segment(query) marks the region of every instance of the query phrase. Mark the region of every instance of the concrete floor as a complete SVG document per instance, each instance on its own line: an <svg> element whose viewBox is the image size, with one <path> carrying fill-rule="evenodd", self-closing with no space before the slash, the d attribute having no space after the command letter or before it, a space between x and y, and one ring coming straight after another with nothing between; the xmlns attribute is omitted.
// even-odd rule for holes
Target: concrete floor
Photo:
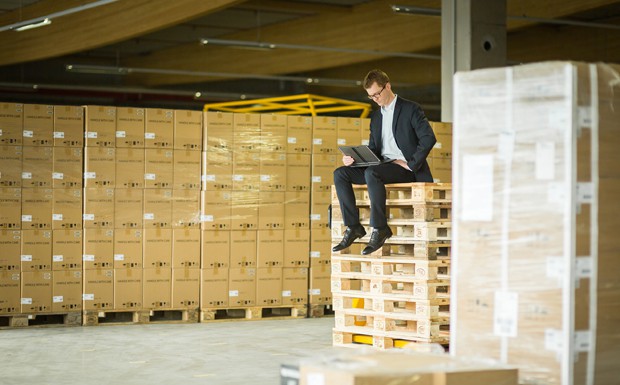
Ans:
<svg viewBox="0 0 620 385"><path fill-rule="evenodd" d="M0 330L0 385L24 384L35 385L116 385L155 384L178 385L209 384L226 385L233 384L280 385L279 370L281 363L297 363L300 359L338 352L345 348L333 348L331 331L335 319L327 317L306 319L219 322L196 324L168 324L112 325L89 327L47 328L30 327L22 329Z"/></svg>

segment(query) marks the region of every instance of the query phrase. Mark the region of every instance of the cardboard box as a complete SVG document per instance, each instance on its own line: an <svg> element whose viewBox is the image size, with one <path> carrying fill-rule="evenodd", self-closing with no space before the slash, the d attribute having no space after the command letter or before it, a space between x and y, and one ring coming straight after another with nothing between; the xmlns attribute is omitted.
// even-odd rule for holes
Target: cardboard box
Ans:
<svg viewBox="0 0 620 385"><path fill-rule="evenodd" d="M261 138L260 125L260 114L246 113L235 113L233 116L233 154L252 152L258 152L260 149Z"/></svg>
<svg viewBox="0 0 620 385"><path fill-rule="evenodd" d="M230 231L226 230L222 231L218 230L203 230L201 236L201 250L200 254L202 259L201 264L202 268L207 268L211 269L218 268L228 268L230 265Z"/></svg>
<svg viewBox="0 0 620 385"><path fill-rule="evenodd" d="M259 194L258 221L258 230L283 230L285 223L285 192L264 191L260 191Z"/></svg>
<svg viewBox="0 0 620 385"><path fill-rule="evenodd" d="M2 250L0 254L0 271L19 271L21 268L21 230L14 230L0 229L0 246Z"/></svg>
<svg viewBox="0 0 620 385"><path fill-rule="evenodd" d="M174 149L181 150L202 151L202 122L203 112L199 111L183 110L174 110Z"/></svg>
<svg viewBox="0 0 620 385"><path fill-rule="evenodd" d="M0 314L17 314L21 312L21 274L19 270L15 271L0 270L0 287L2 288L0 291Z"/></svg>
<svg viewBox="0 0 620 385"><path fill-rule="evenodd" d="M21 229L52 229L53 190L50 188L23 188L21 200L22 204L21 213Z"/></svg>
<svg viewBox="0 0 620 385"><path fill-rule="evenodd" d="M201 191L201 229L206 230L227 230L231 229L231 211L232 207L231 203L232 193L227 191Z"/></svg>
<svg viewBox="0 0 620 385"><path fill-rule="evenodd" d="M54 115L54 108L52 105L24 104L23 135L22 144L28 146L52 146L54 143L53 137Z"/></svg>
<svg viewBox="0 0 620 385"><path fill-rule="evenodd" d="M260 182L259 189L262 191L286 191L287 185L287 156L285 153L271 152L260 154Z"/></svg>
<svg viewBox="0 0 620 385"><path fill-rule="evenodd" d="M84 310L98 310L102 311L114 309L114 269L106 269L98 268L96 269L84 269L83 307Z"/></svg>
<svg viewBox="0 0 620 385"><path fill-rule="evenodd" d="M226 268L217 268L213 269L201 269L201 286L200 305L201 309L218 308L227 308L229 305L229 270Z"/></svg>
<svg viewBox="0 0 620 385"><path fill-rule="evenodd" d="M453 139L451 134L435 134L436 139L437 141L434 146L429 155L431 157L451 157L452 153Z"/></svg>
<svg viewBox="0 0 620 385"><path fill-rule="evenodd" d="M172 216L172 189L144 189L144 208L143 223L145 229L160 228L171 228Z"/></svg>
<svg viewBox="0 0 620 385"><path fill-rule="evenodd" d="M247 229L245 230L257 229L258 225L258 201L259 195L258 191L232 191L231 196L231 230L240 230Z"/></svg>
<svg viewBox="0 0 620 385"><path fill-rule="evenodd" d="M41 270L39 271L25 271L21 273L21 308L20 312L23 314L30 313L39 313L50 312L52 308L52 270Z"/></svg>
<svg viewBox="0 0 620 385"><path fill-rule="evenodd" d="M312 150L312 117L302 116L287 116L287 153L292 154L310 154Z"/></svg>
<svg viewBox="0 0 620 385"><path fill-rule="evenodd" d="M106 147L113 148L116 144L116 107L104 106L85 106L85 147Z"/></svg>
<svg viewBox="0 0 620 385"><path fill-rule="evenodd" d="M198 268L173 268L172 273L173 280L172 285L172 307L176 309L198 309L200 302L200 298L201 270Z"/></svg>
<svg viewBox="0 0 620 385"><path fill-rule="evenodd" d="M231 307L236 306L254 306L256 303L256 268L247 268L244 267L240 268L229 268L229 304Z"/></svg>
<svg viewBox="0 0 620 385"><path fill-rule="evenodd" d="M141 189L145 187L145 150L141 148L128 147L126 148L116 148L116 159L115 184L117 188L124 188Z"/></svg>
<svg viewBox="0 0 620 385"><path fill-rule="evenodd" d="M114 269L133 268L143 268L143 249L144 233L143 229L125 228L127 229L116 229L114 233L114 244L113 248L114 264Z"/></svg>
<svg viewBox="0 0 620 385"><path fill-rule="evenodd" d="M165 109L147 108L146 111L145 138L145 149L173 149L174 131L174 111Z"/></svg>
<svg viewBox="0 0 620 385"><path fill-rule="evenodd" d="M83 170L83 152L82 148L76 147L53 147L53 154L52 177L52 188L82 188Z"/></svg>
<svg viewBox="0 0 620 385"><path fill-rule="evenodd" d="M338 159L336 155L316 154L312 156L311 182L312 180L312 192L330 192L334 181L333 174L334 170L338 167L337 162Z"/></svg>
<svg viewBox="0 0 620 385"><path fill-rule="evenodd" d="M172 208L172 228L177 228L181 229L186 228L192 228L199 229L201 224L200 219L200 211L201 195L199 190L173 189Z"/></svg>
<svg viewBox="0 0 620 385"><path fill-rule="evenodd" d="M52 189L52 227L54 230L71 229L81 229L83 225L83 218L82 205L83 201L82 190L81 188L64 188L60 189Z"/></svg>
<svg viewBox="0 0 620 385"><path fill-rule="evenodd" d="M82 290L83 286L83 275L81 269L79 270L74 270L52 271L52 306L51 311L56 312L81 311L83 306Z"/></svg>
<svg viewBox="0 0 620 385"><path fill-rule="evenodd" d="M307 267L286 267L282 269L282 305L300 305L308 303L308 286L309 273Z"/></svg>
<svg viewBox="0 0 620 385"><path fill-rule="evenodd" d="M0 145L13 145L17 146L22 145L23 129L23 123L24 105L20 103L0 103Z"/></svg>
<svg viewBox="0 0 620 385"><path fill-rule="evenodd" d="M140 268L114 268L114 304L115 309L140 310L143 308L143 270Z"/></svg>
<svg viewBox="0 0 620 385"><path fill-rule="evenodd" d="M287 154L287 167L286 172L287 178L286 191L302 192L306 192L310 191L311 183L311 154Z"/></svg>
<svg viewBox="0 0 620 385"><path fill-rule="evenodd" d="M22 165L22 187L45 187L52 188L52 183L53 147L31 146L25 146L21 149L23 150Z"/></svg>
<svg viewBox="0 0 620 385"><path fill-rule="evenodd" d="M370 132L370 119L368 118L362 118L361 125L361 129L360 133L361 135L361 139L360 143L363 145L367 145L369 144Z"/></svg>
<svg viewBox="0 0 620 385"><path fill-rule="evenodd" d="M232 152L202 152L202 166L201 179L202 189L207 191L228 190L228 191L232 190L233 184L232 176L233 172Z"/></svg>
<svg viewBox="0 0 620 385"><path fill-rule="evenodd" d="M310 223L311 229L323 229L328 228L329 224L329 207L331 203L331 193L328 191L324 192L313 192L311 195L310 218Z"/></svg>
<svg viewBox="0 0 620 385"><path fill-rule="evenodd" d="M259 306L278 306L282 304L282 268L267 267L265 268L256 268L256 304Z"/></svg>
<svg viewBox="0 0 620 385"><path fill-rule="evenodd" d="M145 268L143 271L143 308L155 310L162 309L170 309L172 306L172 268Z"/></svg>
<svg viewBox="0 0 620 385"><path fill-rule="evenodd" d="M284 258L284 230L257 230L257 262L256 266L260 268L269 267L282 267Z"/></svg>
<svg viewBox="0 0 620 385"><path fill-rule="evenodd" d="M321 266L311 267L309 277L309 304L324 304L329 305L332 303L331 284L331 266L327 265L323 265Z"/></svg>
<svg viewBox="0 0 620 385"><path fill-rule="evenodd" d="M330 228L313 229L311 230L310 239L310 265L311 267L327 265L331 264L332 235Z"/></svg>
<svg viewBox="0 0 620 385"><path fill-rule="evenodd" d="M284 254L283 265L285 268L290 267L309 267L310 263L310 230L306 229L305 230L297 229L286 229L284 232Z"/></svg>
<svg viewBox="0 0 620 385"><path fill-rule="evenodd" d="M145 268L168 268L172 266L172 229L144 229L144 239L143 243L144 247L143 252L143 262Z"/></svg>
<svg viewBox="0 0 620 385"><path fill-rule="evenodd" d="M89 188L114 188L116 185L116 149L109 147L85 147L84 174L84 187Z"/></svg>
<svg viewBox="0 0 620 385"><path fill-rule="evenodd" d="M315 116L317 117L313 117L313 123L312 140L313 144L312 149L312 154L334 154L338 153L337 138L337 118L333 117Z"/></svg>
<svg viewBox="0 0 620 385"><path fill-rule="evenodd" d="M53 135L53 146L58 147L69 147L80 148L84 147L84 108L81 106L54 106Z"/></svg>
<svg viewBox="0 0 620 385"><path fill-rule="evenodd" d="M288 191L285 193L284 210L285 210L284 225L285 229L310 229L310 192L292 192Z"/></svg>
<svg viewBox="0 0 620 385"><path fill-rule="evenodd" d="M22 187L22 180L23 146L18 146L0 145L0 187ZM3 138L0 135L0 140Z"/></svg>
<svg viewBox="0 0 620 385"><path fill-rule="evenodd" d="M6 188L2 187L0 190L0 229L21 229L22 215L22 190L19 188Z"/></svg>
<svg viewBox="0 0 620 385"><path fill-rule="evenodd" d="M108 229L99 228L87 229L89 228L83 230L84 235L83 242L83 263L84 269L108 269L114 267L114 229Z"/></svg>
<svg viewBox="0 0 620 385"><path fill-rule="evenodd" d="M115 190L111 188L85 188L84 193L83 228L104 228L113 229L115 212L114 208L115 198Z"/></svg>
<svg viewBox="0 0 620 385"><path fill-rule="evenodd" d="M173 159L173 189L186 189L199 190L201 186L202 155L200 151L184 150L174 150Z"/></svg>
<svg viewBox="0 0 620 385"><path fill-rule="evenodd" d="M69 270L81 270L83 266L82 258L83 242L83 230L68 229L66 230L52 230L52 270L56 271Z"/></svg>
<svg viewBox="0 0 620 385"><path fill-rule="evenodd" d="M118 229L139 229L143 228L144 206L144 194L143 190L134 188L128 189L114 189L114 226Z"/></svg>
<svg viewBox="0 0 620 385"><path fill-rule="evenodd" d="M22 230L21 239L21 271L30 271L37 270L41 271L46 270L52 270L52 230Z"/></svg>
<svg viewBox="0 0 620 385"><path fill-rule="evenodd" d="M199 270L201 258L200 254L201 250L201 229L191 229L187 228L181 229L180 228L172 230L172 265L173 269L190 268Z"/></svg>
<svg viewBox="0 0 620 385"><path fill-rule="evenodd" d="M116 130L115 134L116 138L115 144L117 148L144 148L145 138L145 109L129 107L117 107Z"/></svg>
<svg viewBox="0 0 620 385"><path fill-rule="evenodd" d="M438 183L451 183L452 179L452 157L433 157L432 160L431 172L435 182Z"/></svg>
<svg viewBox="0 0 620 385"><path fill-rule="evenodd" d="M361 134L362 118L342 117L337 117L337 146L353 146L360 145L361 141L360 140Z"/></svg>
<svg viewBox="0 0 620 385"><path fill-rule="evenodd" d="M231 152L233 149L233 113L211 111L203 112L203 150L210 153L213 152Z"/></svg>
<svg viewBox="0 0 620 385"><path fill-rule="evenodd" d="M260 187L260 154L256 152L243 151L233 152L233 173L232 177L233 187L232 186L233 191L258 191Z"/></svg>
<svg viewBox="0 0 620 385"><path fill-rule="evenodd" d="M257 261L257 232L254 230L234 230L230 232L230 268L249 267L256 267Z"/></svg>
<svg viewBox="0 0 620 385"><path fill-rule="evenodd" d="M287 150L287 130L288 120L286 115L270 114L260 114L260 142L261 144L260 151L266 153L285 153Z"/></svg>
<svg viewBox="0 0 620 385"><path fill-rule="evenodd" d="M145 148L145 169L144 174L145 184L145 188L171 188L173 184L173 169L174 165L173 160L173 149L163 149Z"/></svg>

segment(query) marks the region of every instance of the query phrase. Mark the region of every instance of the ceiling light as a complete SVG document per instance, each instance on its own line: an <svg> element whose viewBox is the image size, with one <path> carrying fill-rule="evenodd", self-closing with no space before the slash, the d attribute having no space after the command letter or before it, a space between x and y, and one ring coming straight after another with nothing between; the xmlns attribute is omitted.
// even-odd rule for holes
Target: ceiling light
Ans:
<svg viewBox="0 0 620 385"><path fill-rule="evenodd" d="M52 22L49 18L45 18L45 19L35 22L31 22L33 23L23 25L14 29L14 31L18 31L19 32L31 29L37 28L51 24Z"/></svg>
<svg viewBox="0 0 620 385"><path fill-rule="evenodd" d="M405 5L391 5L392 11L396 13L411 14L421 15L436 16L441 16L441 9L428 8L420 7L416 7Z"/></svg>

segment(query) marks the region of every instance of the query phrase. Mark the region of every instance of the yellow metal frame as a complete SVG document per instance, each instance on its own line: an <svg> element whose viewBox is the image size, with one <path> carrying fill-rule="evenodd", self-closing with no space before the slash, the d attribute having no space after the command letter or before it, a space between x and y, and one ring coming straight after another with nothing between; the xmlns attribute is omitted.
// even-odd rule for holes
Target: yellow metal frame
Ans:
<svg viewBox="0 0 620 385"><path fill-rule="evenodd" d="M363 118L367 117L371 111L371 105L367 103L356 102L342 99L321 96L310 94L301 94L299 95L257 99L237 101L205 104L204 111L216 110L219 111L245 113L272 113L288 115L307 115L316 116L320 114L347 111L360 111L360 117Z"/></svg>

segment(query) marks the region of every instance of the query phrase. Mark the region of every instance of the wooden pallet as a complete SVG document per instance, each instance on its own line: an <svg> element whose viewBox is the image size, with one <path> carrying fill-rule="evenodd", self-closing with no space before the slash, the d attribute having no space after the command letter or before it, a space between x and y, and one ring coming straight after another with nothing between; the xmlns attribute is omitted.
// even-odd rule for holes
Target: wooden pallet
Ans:
<svg viewBox="0 0 620 385"><path fill-rule="evenodd" d="M430 300L416 299L412 297L406 297L402 295L379 294L362 293L364 294L355 294L344 293L340 294L333 294L333 309L336 311L345 311L351 309L361 309L378 313L383 313L388 315L404 313L411 317L417 317L414 319L429 319L433 320L444 321L449 319L450 302L450 298L438 298Z"/></svg>
<svg viewBox="0 0 620 385"><path fill-rule="evenodd" d="M79 311L75 312L50 312L40 313L22 314L0 315L0 329L32 327L57 327L80 326L82 325L81 312Z"/></svg>
<svg viewBox="0 0 620 385"><path fill-rule="evenodd" d="M373 275L378 277L399 275L399 276L422 280L439 279L450 279L450 260L445 259L435 260L429 260L425 258L421 258L401 256L376 257L371 255L367 256L361 255L339 254L341 255L332 255L332 273L340 273L342 274L359 272Z"/></svg>
<svg viewBox="0 0 620 385"><path fill-rule="evenodd" d="M391 204L436 203L452 203L452 183L429 183L415 182L409 183L389 184L385 185L387 197L386 203ZM369 205L368 193L366 185L353 185L354 192L356 196L356 203L360 206ZM334 186L332 186L332 205L338 204L338 201Z"/></svg>
<svg viewBox="0 0 620 385"><path fill-rule="evenodd" d="M393 313L375 312L371 310L361 309L348 309L335 312L335 327L340 330L349 330L361 333L371 333L382 332L397 333L406 340L420 338L429 339L441 336L440 332L449 331L449 318L434 320L426 318L420 318L414 314L404 312L400 313Z"/></svg>
<svg viewBox="0 0 620 385"><path fill-rule="evenodd" d="M420 222L404 219L389 219L388 223L394 235L385 242L388 244L411 244L422 241L425 242L447 242L451 241L451 222ZM339 242L342 238L347 228L342 221L332 221L332 241ZM368 220L360 220L361 224L366 227L367 235L359 239L355 242L360 242L369 243L371 231Z"/></svg>
<svg viewBox="0 0 620 385"><path fill-rule="evenodd" d="M103 311L95 310L87 310L83 312L83 325L86 326L133 324L162 323L198 323L198 309L180 309L132 310L120 309L118 310L107 310Z"/></svg>
<svg viewBox="0 0 620 385"><path fill-rule="evenodd" d="M397 276L388 276L376 277L371 274L359 273L332 273L331 280L331 290L332 294L341 294L362 295L366 293L379 294L401 295L405 298L418 299L429 299L449 298L450 292L450 280L419 280L407 277Z"/></svg>
<svg viewBox="0 0 620 385"><path fill-rule="evenodd" d="M451 221L452 215L452 208L450 204L436 203L431 203L427 204L416 204L400 205L386 204L387 217L395 219L406 219L418 222L434 222ZM332 221L343 221L342 210L339 205L332 205L332 210L331 215ZM370 206L361 206L357 205L360 220L368 220L370 217Z"/></svg>
<svg viewBox="0 0 620 385"><path fill-rule="evenodd" d="M206 309L200 309L200 322L228 321L247 320L282 319L291 319L306 318L307 314L307 310L306 305L288 305L284 306L262 307L259 306L247 307L216 308Z"/></svg>
<svg viewBox="0 0 620 385"><path fill-rule="evenodd" d="M329 316L334 316L334 309L332 304L308 304L308 318L319 318Z"/></svg>
<svg viewBox="0 0 620 385"><path fill-rule="evenodd" d="M377 257L390 256L417 258L423 258L431 260L442 259L451 259L451 243L443 242L426 242L422 241L399 245L390 243L390 239L384 246L373 253L369 254L369 256ZM351 252L353 248L347 248L337 252L333 252L332 255L355 254ZM331 242L335 245L340 242L341 239L335 239ZM362 243L358 240L354 244Z"/></svg>
<svg viewBox="0 0 620 385"><path fill-rule="evenodd" d="M357 330L341 330L333 328L333 345L343 347L357 347L370 345L378 349L409 348L412 344L419 348L415 350L424 350L425 347L431 351L437 345L447 347L449 340L449 333L445 332L441 336L432 338L418 338L408 339L396 333L390 334L383 332L361 332Z"/></svg>

